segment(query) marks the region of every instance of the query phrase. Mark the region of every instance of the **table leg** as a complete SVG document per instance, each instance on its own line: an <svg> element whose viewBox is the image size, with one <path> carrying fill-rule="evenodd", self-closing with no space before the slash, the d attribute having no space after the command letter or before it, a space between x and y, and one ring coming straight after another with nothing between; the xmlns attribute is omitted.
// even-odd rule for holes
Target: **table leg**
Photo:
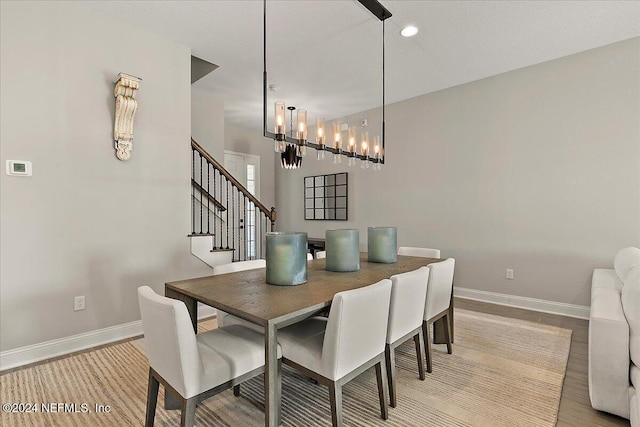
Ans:
<svg viewBox="0 0 640 427"><path fill-rule="evenodd" d="M197 334L197 301L191 297L175 291L171 289L165 288L165 296L183 301L187 308L195 331ZM166 410L170 410L181 409L182 400L172 392L165 387L165 395L164 404Z"/></svg>
<svg viewBox="0 0 640 427"><path fill-rule="evenodd" d="M280 367L278 363L277 352L277 331L276 326L270 323L265 329L265 374L264 378L265 400L265 426L270 427L275 427L280 425L281 417L280 411L281 401L281 374Z"/></svg>

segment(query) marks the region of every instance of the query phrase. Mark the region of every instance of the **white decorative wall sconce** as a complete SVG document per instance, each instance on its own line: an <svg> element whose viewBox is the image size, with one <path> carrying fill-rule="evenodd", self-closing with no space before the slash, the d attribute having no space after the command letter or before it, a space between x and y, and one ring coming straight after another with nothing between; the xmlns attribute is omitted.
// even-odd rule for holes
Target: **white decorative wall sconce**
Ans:
<svg viewBox="0 0 640 427"><path fill-rule="evenodd" d="M133 141L133 123L137 107L136 93L142 80L140 78L123 73L119 73L118 79L115 83L114 95L116 99L115 107L114 128L114 147L116 150L116 155L119 160L127 160L130 158Z"/></svg>

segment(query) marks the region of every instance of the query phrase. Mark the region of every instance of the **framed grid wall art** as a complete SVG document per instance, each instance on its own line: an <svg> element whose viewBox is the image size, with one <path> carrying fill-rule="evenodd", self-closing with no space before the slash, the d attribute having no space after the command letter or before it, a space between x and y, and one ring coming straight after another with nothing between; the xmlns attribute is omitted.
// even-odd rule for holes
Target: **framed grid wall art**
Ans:
<svg viewBox="0 0 640 427"><path fill-rule="evenodd" d="M333 220L344 221L348 220L348 173L344 172L342 173L312 176L304 177L304 220Z"/></svg>

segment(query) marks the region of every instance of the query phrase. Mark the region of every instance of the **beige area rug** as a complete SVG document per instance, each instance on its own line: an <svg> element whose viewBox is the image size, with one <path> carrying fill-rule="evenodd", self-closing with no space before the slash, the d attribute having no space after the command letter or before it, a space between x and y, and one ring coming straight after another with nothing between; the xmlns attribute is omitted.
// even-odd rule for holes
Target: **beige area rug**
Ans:
<svg viewBox="0 0 640 427"><path fill-rule="evenodd" d="M555 426L570 344L571 330L456 309L454 354L448 356L444 345L434 346L433 373L424 381L418 380L413 341L397 349L398 407L391 408L387 422L380 419L374 370L369 370L345 386L343 393L344 423L348 426L551 426ZM1 426L139 426L144 424L148 367L141 340L134 340L2 375L0 397L3 404L14 402L36 404L38 413L7 413L3 410L0 421ZM242 397L236 398L229 390L211 398L197 408L196 426L264 426L262 375L242 385ZM331 426L328 392L324 386L316 385L286 367L283 374L282 423L287 426ZM160 403L164 396L161 387L156 426L179 426L179 411L165 411ZM109 412L96 412L96 405L109 405ZM59 412L41 413L43 403ZM215 327L215 320L201 324L200 328Z"/></svg>

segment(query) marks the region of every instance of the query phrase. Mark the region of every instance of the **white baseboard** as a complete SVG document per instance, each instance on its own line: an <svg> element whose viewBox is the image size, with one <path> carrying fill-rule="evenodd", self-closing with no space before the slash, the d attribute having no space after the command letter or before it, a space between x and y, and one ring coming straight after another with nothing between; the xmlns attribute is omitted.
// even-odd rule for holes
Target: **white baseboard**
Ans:
<svg viewBox="0 0 640 427"><path fill-rule="evenodd" d="M506 306L559 315L582 319L589 319L590 307L531 298L490 292L464 288L454 287L454 296L461 298L491 303Z"/></svg>
<svg viewBox="0 0 640 427"><path fill-rule="evenodd" d="M0 371L11 369L52 358L66 355L71 353L122 340L143 335L141 319L124 324L101 329L19 348L0 352ZM216 312L214 308L207 306L199 306L198 313L199 319L215 316Z"/></svg>

